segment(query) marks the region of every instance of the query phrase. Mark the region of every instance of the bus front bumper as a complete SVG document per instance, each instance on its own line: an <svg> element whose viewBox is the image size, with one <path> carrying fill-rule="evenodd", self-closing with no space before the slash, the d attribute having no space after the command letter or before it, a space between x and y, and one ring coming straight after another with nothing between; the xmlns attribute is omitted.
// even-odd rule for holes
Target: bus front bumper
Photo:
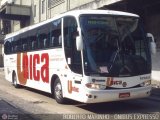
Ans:
<svg viewBox="0 0 160 120"><path fill-rule="evenodd" d="M128 89L123 89L119 90L121 89L115 90L88 90L88 92L84 95L85 97L83 98L85 98L83 102L86 103L94 103L105 102L116 101L125 100L132 99L141 98L148 97L150 95L152 87L151 86L147 86L147 87L134 88Z"/></svg>

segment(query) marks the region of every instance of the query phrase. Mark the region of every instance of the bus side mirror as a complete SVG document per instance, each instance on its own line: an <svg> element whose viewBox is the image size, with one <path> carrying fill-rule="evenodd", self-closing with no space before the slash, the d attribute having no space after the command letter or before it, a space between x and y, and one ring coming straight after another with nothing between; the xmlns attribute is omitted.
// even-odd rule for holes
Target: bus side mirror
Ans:
<svg viewBox="0 0 160 120"><path fill-rule="evenodd" d="M151 54L156 54L156 43L155 43L153 35L151 33L147 33L147 38L149 41L149 45Z"/></svg>
<svg viewBox="0 0 160 120"><path fill-rule="evenodd" d="M77 51L81 51L83 48L83 42L80 36L77 36L76 39L76 43Z"/></svg>

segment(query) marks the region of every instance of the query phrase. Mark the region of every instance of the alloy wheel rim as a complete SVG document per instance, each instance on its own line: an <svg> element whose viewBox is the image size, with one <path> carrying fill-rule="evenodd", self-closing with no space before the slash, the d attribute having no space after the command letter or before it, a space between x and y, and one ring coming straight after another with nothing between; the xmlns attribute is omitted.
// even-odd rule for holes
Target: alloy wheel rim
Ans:
<svg viewBox="0 0 160 120"><path fill-rule="evenodd" d="M62 97L62 90L60 82L59 84L58 82L55 88L55 94L58 99L61 99Z"/></svg>

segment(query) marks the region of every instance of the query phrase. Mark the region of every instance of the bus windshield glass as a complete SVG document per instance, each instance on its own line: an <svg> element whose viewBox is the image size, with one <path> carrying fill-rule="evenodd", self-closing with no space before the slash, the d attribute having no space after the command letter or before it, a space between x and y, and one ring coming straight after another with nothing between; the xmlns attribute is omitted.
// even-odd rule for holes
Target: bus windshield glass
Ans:
<svg viewBox="0 0 160 120"><path fill-rule="evenodd" d="M83 49L84 57L84 70L86 75L97 74L107 76L112 76L116 77L123 76L134 76L138 75L147 74L150 72L151 68L150 55L148 45L148 41L147 41L143 30L137 17L114 16L103 15L82 15L80 18L80 24L82 31L82 36L84 43L84 51Z"/></svg>

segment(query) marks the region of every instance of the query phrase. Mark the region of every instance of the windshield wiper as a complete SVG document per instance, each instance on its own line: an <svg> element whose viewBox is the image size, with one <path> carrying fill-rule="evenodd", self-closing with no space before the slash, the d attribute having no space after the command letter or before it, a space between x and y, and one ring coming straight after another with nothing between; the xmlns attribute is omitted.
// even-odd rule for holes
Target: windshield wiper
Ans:
<svg viewBox="0 0 160 120"><path fill-rule="evenodd" d="M103 38L105 34L105 32L102 32L96 37L95 42L97 42Z"/></svg>
<svg viewBox="0 0 160 120"><path fill-rule="evenodd" d="M109 67L109 72L112 68L114 64L116 59L119 52L119 50L117 50L115 53L113 53L114 55L113 58L111 58L111 62ZM112 56L111 57L112 57Z"/></svg>

